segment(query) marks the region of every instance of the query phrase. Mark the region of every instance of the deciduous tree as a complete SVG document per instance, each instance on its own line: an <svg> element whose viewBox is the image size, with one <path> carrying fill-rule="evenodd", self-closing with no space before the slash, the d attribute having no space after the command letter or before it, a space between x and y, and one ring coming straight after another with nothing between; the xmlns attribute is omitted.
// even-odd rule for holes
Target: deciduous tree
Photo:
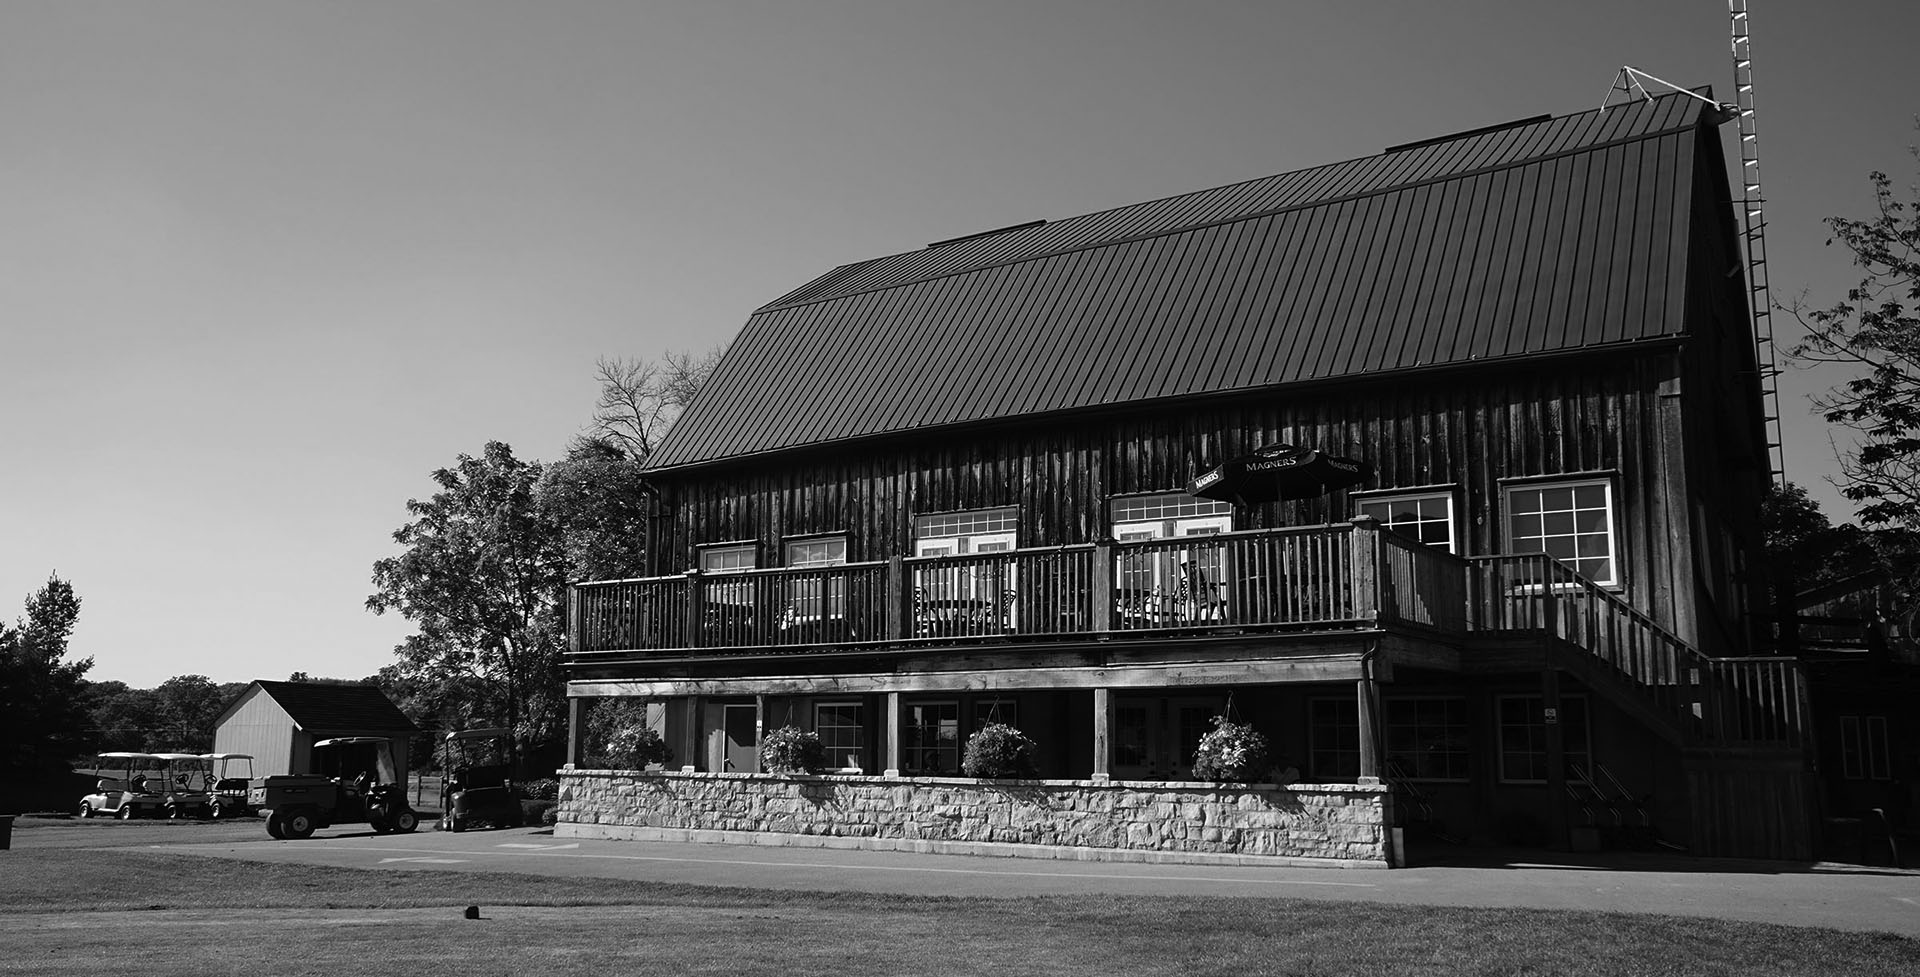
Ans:
<svg viewBox="0 0 1920 977"><path fill-rule="evenodd" d="M1853 429L1858 441L1840 449L1841 491L1858 505L1858 517L1869 526L1897 525L1920 530L1920 208L1920 188L1910 188L1916 199L1908 203L1897 198L1886 173L1871 173L1877 214L1864 220L1836 217L1826 220L1833 237L1851 253L1851 262L1865 273L1842 301L1825 308L1811 308L1797 302L1787 308L1808 332L1792 353L1803 363L1837 364L1854 371L1854 377L1814 400L1826 420Z"/></svg>
<svg viewBox="0 0 1920 977"><path fill-rule="evenodd" d="M93 666L92 658L68 659L69 643L82 603L70 583L54 575L25 602L25 616L13 625L0 624L0 767L5 775L33 777L65 769L65 764L89 748L88 719L84 704L86 672Z"/></svg>

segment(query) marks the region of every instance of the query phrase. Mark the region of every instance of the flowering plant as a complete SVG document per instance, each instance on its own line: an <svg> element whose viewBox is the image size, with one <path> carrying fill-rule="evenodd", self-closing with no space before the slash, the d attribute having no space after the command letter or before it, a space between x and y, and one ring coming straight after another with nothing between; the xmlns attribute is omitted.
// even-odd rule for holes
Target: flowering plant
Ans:
<svg viewBox="0 0 1920 977"><path fill-rule="evenodd" d="M648 764L657 763L664 765L672 760L672 751L658 732L644 725L627 725L617 729L608 737L607 754L611 759L627 761L626 769L643 770Z"/></svg>
<svg viewBox="0 0 1920 977"><path fill-rule="evenodd" d="M788 725L765 734L760 751L761 767L765 772L779 774L812 773L825 767L825 752L819 736L815 732L802 730L796 726Z"/></svg>
<svg viewBox="0 0 1920 977"><path fill-rule="evenodd" d="M966 776L980 778L1030 778L1036 775L1035 754L1038 746L1032 739L1013 726L996 722L988 722L968 737L960 769Z"/></svg>
<svg viewBox="0 0 1920 977"><path fill-rule="evenodd" d="M1267 739L1249 724L1235 723L1223 715L1213 718L1214 728L1202 736L1196 749L1193 775L1198 779L1216 782L1237 781L1242 782L1259 780L1268 770L1270 753Z"/></svg>

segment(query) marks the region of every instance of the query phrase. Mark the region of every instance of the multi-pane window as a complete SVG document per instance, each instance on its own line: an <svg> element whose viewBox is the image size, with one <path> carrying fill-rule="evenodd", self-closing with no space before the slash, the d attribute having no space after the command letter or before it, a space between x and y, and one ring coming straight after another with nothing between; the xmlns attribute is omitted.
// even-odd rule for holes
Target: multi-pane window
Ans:
<svg viewBox="0 0 1920 977"><path fill-rule="evenodd" d="M753 569L756 565L756 545L752 543L735 543L703 547L698 551L698 569L704 572L728 572Z"/></svg>
<svg viewBox="0 0 1920 977"><path fill-rule="evenodd" d="M1168 522L1193 518L1231 516L1233 512L1232 504L1196 497L1182 491L1149 495L1115 497L1110 501L1112 522L1117 525L1144 522Z"/></svg>
<svg viewBox="0 0 1920 977"><path fill-rule="evenodd" d="M1453 496L1450 491L1396 496L1377 496L1362 500L1358 507L1361 514L1378 519L1383 526L1417 541L1451 553L1457 551L1453 521Z"/></svg>
<svg viewBox="0 0 1920 977"><path fill-rule="evenodd" d="M1469 775L1470 741L1466 699L1458 697L1390 698L1385 704L1387 761L1391 764L1396 775L1417 780L1467 780Z"/></svg>
<svg viewBox="0 0 1920 977"><path fill-rule="evenodd" d="M949 776L958 774L960 760L959 705L953 701L907 703L902 721L903 772L922 775Z"/></svg>
<svg viewBox="0 0 1920 977"><path fill-rule="evenodd" d="M973 703L973 722L972 729L977 730L991 722L1001 723L1019 728L1019 713L1017 701L1006 699L976 699Z"/></svg>
<svg viewBox="0 0 1920 977"><path fill-rule="evenodd" d="M988 534L1015 533L1018 525L1018 509L1013 507L920 515L915 517L915 541L942 538L966 537Z"/></svg>
<svg viewBox="0 0 1920 977"><path fill-rule="evenodd" d="M790 592L786 612L789 623L844 617L845 579L836 575L824 574L819 576L802 576L789 581ZM845 536L832 536L787 541L786 546L786 567L793 569L823 568L843 565L846 561L847 542Z"/></svg>
<svg viewBox="0 0 1920 977"><path fill-rule="evenodd" d="M1357 702L1351 698L1317 698L1309 700L1309 760L1312 779L1322 782L1350 782L1359 776L1360 742Z"/></svg>
<svg viewBox="0 0 1920 977"><path fill-rule="evenodd" d="M1611 481L1603 479L1564 483L1510 486L1506 490L1508 538L1507 551L1516 554L1544 553L1566 564L1596 583L1611 585L1619 583L1617 549L1613 530Z"/></svg>
<svg viewBox="0 0 1920 977"><path fill-rule="evenodd" d="M1891 771L1886 716L1840 716L1840 742L1843 777L1847 779L1862 779L1885 780L1891 778Z"/></svg>
<svg viewBox="0 0 1920 977"><path fill-rule="evenodd" d="M1548 780L1547 719L1541 696L1503 696L1498 701L1500 779L1505 782L1544 782ZM1562 696L1556 723L1561 727L1562 751L1567 773L1591 769L1586 701L1582 698Z"/></svg>
<svg viewBox="0 0 1920 977"><path fill-rule="evenodd" d="M702 547L697 553L698 569L704 573L729 574L754 569L757 564L757 545L749 542ZM729 612L725 609L743 607L752 603L752 585L749 580L737 579L730 581L717 581L706 584L704 598L716 613L724 618Z"/></svg>
<svg viewBox="0 0 1920 977"><path fill-rule="evenodd" d="M829 768L847 769L864 767L865 731L862 706L856 702L820 703L815 706L814 732L819 736Z"/></svg>

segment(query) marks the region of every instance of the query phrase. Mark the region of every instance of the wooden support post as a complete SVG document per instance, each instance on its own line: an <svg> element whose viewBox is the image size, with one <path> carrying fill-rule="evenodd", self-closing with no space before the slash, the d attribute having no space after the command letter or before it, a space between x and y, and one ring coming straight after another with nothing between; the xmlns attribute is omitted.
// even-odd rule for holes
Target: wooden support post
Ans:
<svg viewBox="0 0 1920 977"><path fill-rule="evenodd" d="M886 695L886 729L885 738L886 750L884 776L891 777L900 777L902 766L901 693L889 691Z"/></svg>
<svg viewBox="0 0 1920 977"><path fill-rule="evenodd" d="M583 761L583 738L585 730L584 712L586 700L582 697L569 697L568 702L568 734L565 766L570 769L576 768Z"/></svg>
<svg viewBox="0 0 1920 977"><path fill-rule="evenodd" d="M700 570L694 569L686 571L686 600L687 614L682 637L683 647L690 648L700 647L705 617L704 606L705 594Z"/></svg>
<svg viewBox="0 0 1920 977"><path fill-rule="evenodd" d="M1549 662L1542 672L1542 708L1546 747L1548 806L1548 848L1563 851L1570 846L1569 805L1564 749L1564 725L1560 699L1558 670Z"/></svg>
<svg viewBox="0 0 1920 977"><path fill-rule="evenodd" d="M1379 555L1381 544L1379 521L1376 517L1363 515L1352 518L1351 587L1355 620L1371 624L1377 623L1380 615Z"/></svg>
<svg viewBox="0 0 1920 977"><path fill-rule="evenodd" d="M702 711L703 701L700 696L688 696L685 700L685 718L682 724L682 738L680 754L683 772L694 772L699 768L702 742L700 734L702 723Z"/></svg>
<svg viewBox="0 0 1920 977"><path fill-rule="evenodd" d="M1112 699L1109 688L1096 686L1093 691L1093 717L1094 723L1092 781L1110 781L1112 708Z"/></svg>
<svg viewBox="0 0 1920 977"><path fill-rule="evenodd" d="M1357 711L1359 742L1359 769L1358 782L1362 784L1376 784L1380 782L1381 773L1380 750L1381 743L1377 734L1378 727L1377 708L1378 703L1377 684L1371 676L1356 681Z"/></svg>
<svg viewBox="0 0 1920 977"><path fill-rule="evenodd" d="M907 611L907 601L908 589L903 559L897 555L888 559L885 579L883 585L886 600L885 619L885 635L891 639L904 639L911 636L908 631L910 616Z"/></svg>
<svg viewBox="0 0 1920 977"><path fill-rule="evenodd" d="M1114 589L1114 539L1102 538L1095 541L1091 565L1090 598L1091 619L1090 628L1093 633L1103 635L1111 631L1115 612Z"/></svg>

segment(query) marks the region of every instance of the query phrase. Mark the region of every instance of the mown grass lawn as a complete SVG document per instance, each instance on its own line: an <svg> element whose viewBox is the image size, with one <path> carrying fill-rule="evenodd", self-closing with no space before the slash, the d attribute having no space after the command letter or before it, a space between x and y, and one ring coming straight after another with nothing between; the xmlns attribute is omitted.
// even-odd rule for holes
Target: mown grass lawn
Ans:
<svg viewBox="0 0 1920 977"><path fill-rule="evenodd" d="M141 844L135 832L61 832L61 845L0 852L0 974L71 974L100 969L143 975L380 973L384 975L577 974L964 974L1479 975L1912 975L1920 972L1920 941L1897 937L1700 919L1575 912L1434 908L1276 899L1067 897L991 899L742 890L484 873L381 872L164 854L137 848L94 849L74 844L90 835L105 843ZM482 906L483 919L463 919L468 904Z"/></svg>

